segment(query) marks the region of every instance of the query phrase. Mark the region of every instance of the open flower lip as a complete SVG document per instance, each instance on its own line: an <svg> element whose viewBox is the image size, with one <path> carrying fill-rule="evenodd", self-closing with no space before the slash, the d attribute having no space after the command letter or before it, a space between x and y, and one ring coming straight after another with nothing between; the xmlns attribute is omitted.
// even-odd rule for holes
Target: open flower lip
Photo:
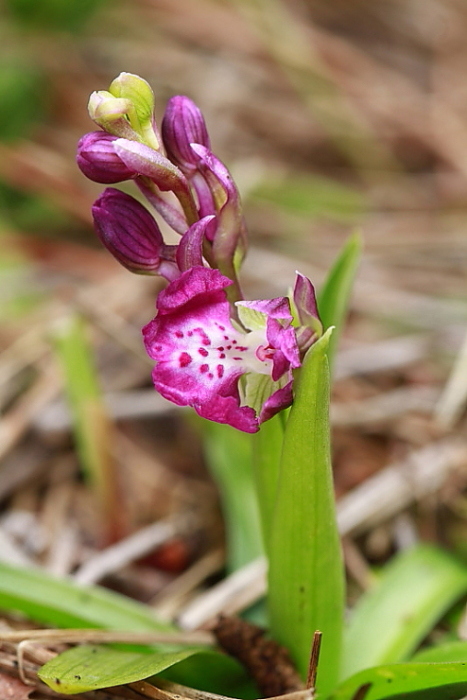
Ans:
<svg viewBox="0 0 467 700"><path fill-rule="evenodd" d="M291 381L291 368L300 365L298 346L292 350L291 336L295 331L288 325L276 327L272 346L268 334L268 323L275 320L265 317L264 327L246 332L231 321L231 309L224 290L232 282L216 270L196 265L184 273L159 294L157 302L158 314L143 330L147 352L157 363L153 371L153 379L156 389L166 398L179 405L190 405L201 415L217 422L227 423L247 432L256 432L263 418L284 408L291 403L291 391L285 388ZM263 375L270 388L267 398L259 404L248 394L249 376ZM275 356L280 357L281 376L277 376ZM290 324L291 316L288 308L285 324ZM268 306L259 301L260 308ZM243 403L246 396L249 403Z"/></svg>

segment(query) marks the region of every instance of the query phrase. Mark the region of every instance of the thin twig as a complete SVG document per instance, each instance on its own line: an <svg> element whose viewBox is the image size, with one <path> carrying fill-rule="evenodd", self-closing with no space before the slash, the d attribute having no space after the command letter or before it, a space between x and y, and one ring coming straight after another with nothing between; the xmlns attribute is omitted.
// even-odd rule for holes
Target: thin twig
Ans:
<svg viewBox="0 0 467 700"><path fill-rule="evenodd" d="M314 691L316 687L316 682L318 667L321 644L322 634L320 631L316 630L314 633L312 643L307 677L306 684L306 688L312 691Z"/></svg>

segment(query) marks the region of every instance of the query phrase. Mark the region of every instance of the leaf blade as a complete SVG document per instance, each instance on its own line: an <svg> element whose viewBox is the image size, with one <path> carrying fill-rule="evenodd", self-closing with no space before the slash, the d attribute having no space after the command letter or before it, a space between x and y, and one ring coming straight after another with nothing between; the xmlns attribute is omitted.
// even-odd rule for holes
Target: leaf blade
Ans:
<svg viewBox="0 0 467 700"><path fill-rule="evenodd" d="M284 423L282 414L278 414L263 424L259 432L251 436L253 453L253 471L258 499L264 547L268 549L274 510L276 500L284 435Z"/></svg>
<svg viewBox="0 0 467 700"><path fill-rule="evenodd" d="M271 529L271 545L269 549L269 604L272 635L289 649L302 675L306 675L312 635L317 629L323 633L320 667L318 671L317 688L323 695L330 691L337 680L342 637L344 594L343 570L339 537L336 523L329 440L329 379L327 353L330 331L311 348L305 360L297 386L296 395L286 427L276 503Z"/></svg>
<svg viewBox="0 0 467 700"><path fill-rule="evenodd" d="M452 700L463 697L467 692L467 663L409 663L389 665L366 669L356 674L342 683L327 700L395 700Z"/></svg>
<svg viewBox="0 0 467 700"><path fill-rule="evenodd" d="M51 688L65 694L73 694L131 683L148 678L161 672L199 652L197 648L187 648L175 651L165 651L155 650L150 653L125 651L105 646L81 645L69 649L45 664L38 672L39 678Z"/></svg>
<svg viewBox="0 0 467 700"><path fill-rule="evenodd" d="M329 344L328 355L332 375L333 360L341 331L345 319L354 279L361 254L362 246L362 238L357 232L349 237L331 269L318 295L318 307L321 320L325 329L335 325L335 330Z"/></svg>
<svg viewBox="0 0 467 700"><path fill-rule="evenodd" d="M235 571L263 554L260 524L260 517L252 468L252 454L251 435L238 431L230 426L203 420L204 448L209 469L213 475L220 492L226 525L228 562L227 567L229 572Z"/></svg>
<svg viewBox="0 0 467 700"><path fill-rule="evenodd" d="M432 662L436 663L457 662L463 662L467 661L467 641L461 640L456 640L449 642L447 642L426 648L418 652L412 657L411 661L416 662Z"/></svg>
<svg viewBox="0 0 467 700"><path fill-rule="evenodd" d="M420 545L398 556L388 564L384 575L378 586L363 596L355 608L344 638L344 647L342 677L346 677L362 669L382 664L402 661L406 658L429 631L434 623L467 589L467 569L443 551L428 545Z"/></svg>
<svg viewBox="0 0 467 700"><path fill-rule="evenodd" d="M175 631L174 627L168 623L158 621L149 608L126 597L97 586L80 587L64 579L58 579L38 570L15 567L0 562L0 609L8 611L16 610L41 623L57 627L92 627L125 631Z"/></svg>

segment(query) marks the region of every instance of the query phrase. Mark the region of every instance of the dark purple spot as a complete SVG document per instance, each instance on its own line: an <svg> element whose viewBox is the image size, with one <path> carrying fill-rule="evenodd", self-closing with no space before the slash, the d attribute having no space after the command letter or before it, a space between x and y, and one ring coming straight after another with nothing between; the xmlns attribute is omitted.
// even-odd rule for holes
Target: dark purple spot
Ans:
<svg viewBox="0 0 467 700"><path fill-rule="evenodd" d="M199 348L198 350L199 354L203 356L203 357L207 357L209 353L208 352L205 348Z"/></svg>
<svg viewBox="0 0 467 700"><path fill-rule="evenodd" d="M244 352L248 350L248 348L244 346L238 346L237 349L239 351Z"/></svg>
<svg viewBox="0 0 467 700"><path fill-rule="evenodd" d="M237 344L237 340L233 339L232 342L234 345Z"/></svg>
<svg viewBox="0 0 467 700"><path fill-rule="evenodd" d="M244 359L240 357L233 357L233 360L240 361L241 361Z"/></svg>
<svg viewBox="0 0 467 700"><path fill-rule="evenodd" d="M217 349L222 352L223 350L224 352L224 348L223 346L219 346Z"/></svg>
<svg viewBox="0 0 467 700"><path fill-rule="evenodd" d="M175 333L176 337L181 338L183 338L184 337L184 333L182 331L178 330Z"/></svg>
<svg viewBox="0 0 467 700"><path fill-rule="evenodd" d="M205 345L210 345L211 343L210 339L205 332L201 327L197 327L199 328L192 329L201 337L201 342Z"/></svg>
<svg viewBox="0 0 467 700"><path fill-rule="evenodd" d="M225 327L224 326L219 324L218 326L221 331L225 331Z"/></svg>
<svg viewBox="0 0 467 700"><path fill-rule="evenodd" d="M226 335L223 336L224 340L228 340L230 338Z"/></svg>
<svg viewBox="0 0 467 700"><path fill-rule="evenodd" d="M213 379L214 377L214 375L210 372L211 373L207 373L209 374L207 375L209 379Z"/></svg>
<svg viewBox="0 0 467 700"><path fill-rule="evenodd" d="M216 367L218 378L222 378L224 374L224 366L220 364Z"/></svg>
<svg viewBox="0 0 467 700"><path fill-rule="evenodd" d="M192 358L188 353L185 352L181 353L179 357L179 361L180 367L185 367L189 365L192 361Z"/></svg>
<svg viewBox="0 0 467 700"><path fill-rule="evenodd" d="M226 356L225 353L220 353L219 358L220 359L225 359Z"/></svg>
<svg viewBox="0 0 467 700"><path fill-rule="evenodd" d="M208 372L209 368L210 367L206 364L204 364L200 366L199 371L204 374L204 373Z"/></svg>
<svg viewBox="0 0 467 700"><path fill-rule="evenodd" d="M187 337L191 337L193 336L193 332L192 331L188 331L187 335L189 336Z"/></svg>
<svg viewBox="0 0 467 700"><path fill-rule="evenodd" d="M229 345L225 348L228 350L230 350L232 347L232 345Z"/></svg>

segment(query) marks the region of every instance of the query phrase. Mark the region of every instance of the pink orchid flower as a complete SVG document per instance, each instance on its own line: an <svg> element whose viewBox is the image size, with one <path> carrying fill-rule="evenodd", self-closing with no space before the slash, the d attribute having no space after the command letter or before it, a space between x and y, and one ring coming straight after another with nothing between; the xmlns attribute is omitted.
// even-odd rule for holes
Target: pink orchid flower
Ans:
<svg viewBox="0 0 467 700"><path fill-rule="evenodd" d="M143 330L147 352L157 363L153 371L153 380L156 388L164 397L180 406L192 406L200 416L252 433L259 429L260 424L292 403L292 369L299 367L301 363L289 302L286 298L258 301L237 302L236 306L241 323L231 318L231 308L224 291L232 282L217 270L194 265L159 294L157 301L158 314Z"/></svg>

